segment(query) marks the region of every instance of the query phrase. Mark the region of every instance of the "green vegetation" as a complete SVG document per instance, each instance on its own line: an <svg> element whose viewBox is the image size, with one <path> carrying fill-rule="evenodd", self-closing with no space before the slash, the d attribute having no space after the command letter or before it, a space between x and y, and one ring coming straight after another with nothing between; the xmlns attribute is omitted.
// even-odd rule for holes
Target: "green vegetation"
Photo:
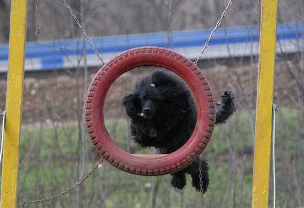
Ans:
<svg viewBox="0 0 304 208"><path fill-rule="evenodd" d="M57 124L59 126L30 130L22 130L20 153L20 169L18 189L18 202L27 201L51 196L65 190L79 180L82 170L84 175L90 171L99 159L87 137L83 145L78 139L79 131L75 125ZM58 200L37 205L27 205L31 207L76 207L80 203L85 207L107 207L111 208L126 207L134 208L151 207L153 196L155 196L155 207L180 207L182 202L184 207L200 207L200 195L191 186L191 179L187 178L188 184L182 193L170 187L170 176L150 177L145 177L128 174L118 170L105 162L85 183L76 190ZM203 154L208 159L210 168L210 188L203 198L207 207L250 207L251 203L252 176L253 166L253 137L254 115L247 112L240 112L226 124L216 127L210 142ZM277 159L277 207L296 207L299 203L297 199L303 197L304 183L304 167L298 164L303 164L304 159L299 156L303 153L298 134L298 112L287 110L279 112L277 119L277 143L276 147ZM121 148L126 148L127 122L123 120L114 120L107 122L107 130ZM137 153L147 152L151 153L154 150L139 149L133 143L130 148ZM84 144L85 150L85 168L81 164L81 148ZM152 181L154 185L153 190L151 186ZM272 189L272 182L270 182L270 189ZM270 204L272 195L270 192Z"/></svg>

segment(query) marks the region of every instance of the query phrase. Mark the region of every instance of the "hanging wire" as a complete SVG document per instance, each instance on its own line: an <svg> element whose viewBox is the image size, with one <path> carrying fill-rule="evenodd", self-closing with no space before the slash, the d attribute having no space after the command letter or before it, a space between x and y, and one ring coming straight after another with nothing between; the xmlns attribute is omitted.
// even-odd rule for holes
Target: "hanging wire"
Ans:
<svg viewBox="0 0 304 208"><path fill-rule="evenodd" d="M4 131L5 123L6 111L4 111L0 114L2 114L2 125L1 138L1 142L0 157L0 165L2 162L3 149L4 143Z"/></svg>
<svg viewBox="0 0 304 208"><path fill-rule="evenodd" d="M206 41L202 50L199 54L198 57L194 63L196 66L199 60L202 56L205 50L208 46L211 40L219 26L220 26L223 19L227 13L230 6L232 5L233 1L234 0L229 0L229 1L220 18L217 22L214 28L211 32L209 37L207 41Z"/></svg>
<svg viewBox="0 0 304 208"><path fill-rule="evenodd" d="M75 22L81 30L83 34L84 35L91 46L94 52L99 59L102 65L104 65L104 62L96 47L94 45L90 37L87 35L85 30L84 27L83 27L78 19L70 6L66 0L63 0L63 2L65 6L69 11Z"/></svg>
<svg viewBox="0 0 304 208"><path fill-rule="evenodd" d="M209 36L209 37L205 43L203 48L199 54L194 64L197 65L197 64L199 60L202 56L205 50L208 46L216 31L221 24L221 23L223 19L227 13L230 6L232 5L233 1L234 0L229 0L229 3L228 1L227 5L222 13L221 17L220 18L217 22L214 28L211 32ZM200 162L199 169L200 186L201 200L201 208L203 208L205 207L204 202L203 183L202 177L202 165Z"/></svg>
<svg viewBox="0 0 304 208"><path fill-rule="evenodd" d="M84 183L86 179L90 177L98 168L101 163L102 165L103 159L101 158L95 165L92 170L79 181L64 191L54 195L53 196L41 199L29 201L22 200L22 202L17 204L17 206L20 206L25 207L26 205L33 204L37 204L45 202L54 200L58 198L60 198L65 195L71 192L77 188L80 185Z"/></svg>
<svg viewBox="0 0 304 208"><path fill-rule="evenodd" d="M203 187L203 183L202 168L202 162L199 162L199 171L200 187L200 192L201 202L200 200L201 204L200 203L201 207L201 208L205 208L204 203L204 196Z"/></svg>
<svg viewBox="0 0 304 208"><path fill-rule="evenodd" d="M36 18L36 28L35 35L36 37L40 37L42 34L42 32L40 28L39 21L40 18L39 13L39 0L35 0L35 4Z"/></svg>
<svg viewBox="0 0 304 208"><path fill-rule="evenodd" d="M275 136L276 117L276 112L278 112L278 105L274 104L273 105L272 125L272 146L273 152L272 150L273 156L272 154L273 164L273 208L277 207L276 206L276 174L276 169L275 152L275 140L276 134Z"/></svg>

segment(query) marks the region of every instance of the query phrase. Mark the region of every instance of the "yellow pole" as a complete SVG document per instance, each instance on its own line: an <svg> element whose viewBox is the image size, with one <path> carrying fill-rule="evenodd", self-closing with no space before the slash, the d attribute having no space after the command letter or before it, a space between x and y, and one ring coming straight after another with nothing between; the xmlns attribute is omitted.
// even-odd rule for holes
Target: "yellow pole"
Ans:
<svg viewBox="0 0 304 208"><path fill-rule="evenodd" d="M17 183L19 156L19 142L20 132L23 89L24 67L26 32L27 1L28 0L12 0L11 6L10 29L9 58L9 66L7 86L6 115L4 138L3 163L2 168L1 207L4 208L12 208L16 207Z"/></svg>
<svg viewBox="0 0 304 208"><path fill-rule="evenodd" d="M262 0L261 15L260 49L258 85L257 95L255 140L254 159L252 202L252 208L268 208L269 179L270 161L271 140L272 120L273 85L274 68L275 58L276 26L276 22L277 6L278 0Z"/></svg>

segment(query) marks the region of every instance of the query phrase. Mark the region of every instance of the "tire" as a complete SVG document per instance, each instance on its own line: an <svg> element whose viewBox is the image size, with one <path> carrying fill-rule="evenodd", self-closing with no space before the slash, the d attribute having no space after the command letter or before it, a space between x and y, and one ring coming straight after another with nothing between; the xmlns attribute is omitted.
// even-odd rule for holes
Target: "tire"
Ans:
<svg viewBox="0 0 304 208"><path fill-rule="evenodd" d="M154 176L167 174L179 171L194 162L206 147L211 137L215 122L215 106L212 91L206 77L194 63L183 56L171 50L158 47L141 47L126 51L115 57L102 67L96 74L90 84L85 102L84 113L87 132L97 152L101 156L111 164L119 169L133 174ZM174 72L180 76L189 86L195 98L197 109L197 123L192 135L186 144L176 151L170 154L164 155L138 155L130 154L118 147L110 137L105 127L103 112L104 100L111 85L120 75L129 70L142 65L150 65L161 66Z"/></svg>

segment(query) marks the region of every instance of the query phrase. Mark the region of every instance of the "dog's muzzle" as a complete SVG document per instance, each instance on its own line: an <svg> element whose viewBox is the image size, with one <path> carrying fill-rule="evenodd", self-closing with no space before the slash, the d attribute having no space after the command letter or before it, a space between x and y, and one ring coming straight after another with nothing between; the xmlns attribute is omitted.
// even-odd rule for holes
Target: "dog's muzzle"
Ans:
<svg viewBox="0 0 304 208"><path fill-rule="evenodd" d="M147 119L151 119L154 115L153 110L151 108L147 107L146 106L143 110L143 117L145 117Z"/></svg>

